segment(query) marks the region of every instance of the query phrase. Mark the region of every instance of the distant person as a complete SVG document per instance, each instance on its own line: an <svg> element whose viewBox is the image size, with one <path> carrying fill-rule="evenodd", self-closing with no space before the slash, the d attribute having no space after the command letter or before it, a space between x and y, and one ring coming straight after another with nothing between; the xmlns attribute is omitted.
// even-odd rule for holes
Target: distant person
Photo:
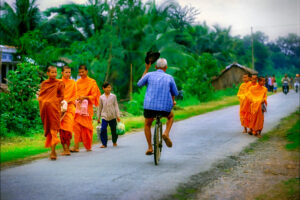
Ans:
<svg viewBox="0 0 300 200"><path fill-rule="evenodd" d="M107 134L107 126L109 125L111 130L113 146L115 147L117 146L117 142L118 136L116 132L117 122L120 122L120 113L116 95L115 95L111 93L111 88L112 90L110 83L106 82L104 82L102 86L103 90L104 90L104 94L101 95L99 100L98 115L98 122L99 124L102 116L101 132L100 135L102 146L99 148L106 148L108 139Z"/></svg>
<svg viewBox="0 0 300 200"><path fill-rule="evenodd" d="M173 123L174 117L172 110L173 106L176 105L175 96L178 96L178 91L174 79L171 75L166 74L167 67L167 60L163 58L159 58L155 67L158 70L154 72L148 72L151 66L151 61L148 65L146 62L145 70L142 76L137 85L141 87L145 85L147 86L147 90L145 96L144 102L145 134L147 140L148 146L146 153L147 156L153 154L153 151L151 137L151 126L154 119L157 115L161 115L167 118L166 128L162 136L167 146L168 147L172 147L172 142L169 137L169 133L171 129Z"/></svg>
<svg viewBox="0 0 300 200"><path fill-rule="evenodd" d="M269 91L272 92L273 92L273 81L271 76L270 75L268 79Z"/></svg>
<svg viewBox="0 0 300 200"><path fill-rule="evenodd" d="M290 79L290 86L292 90L294 87L294 80L292 76Z"/></svg>
<svg viewBox="0 0 300 200"><path fill-rule="evenodd" d="M70 79L71 75L71 68L68 66L64 66L62 69L62 80L65 85L65 89L64 98L67 104L67 109L65 113L63 115L61 119L60 132L60 137L61 143L63 147L63 151L62 155L66 155L67 156L71 155L69 148L70 148L70 142L72 138L73 127L74 123L75 111L75 102L77 95L77 90L75 80Z"/></svg>
<svg viewBox="0 0 300 200"><path fill-rule="evenodd" d="M243 133L247 133L247 128L249 123L246 117L245 106L246 99L246 95L248 91L248 87L247 84L249 81L249 76L248 74L244 74L243 77L243 83L240 85L239 90L237 95L239 99L240 103L240 119L242 127L244 127L244 129Z"/></svg>
<svg viewBox="0 0 300 200"><path fill-rule="evenodd" d="M286 73L285 75L281 80L282 84L282 88L283 92L286 87L287 91L288 92L289 92L289 88L290 80L287 75Z"/></svg>
<svg viewBox="0 0 300 200"><path fill-rule="evenodd" d="M77 92L76 109L75 113L74 126L74 148L71 149L71 152L79 152L79 142L82 142L86 150L87 151L91 151L93 138L93 113L94 113L93 109L93 105L98 106L99 104L99 98L101 94L99 89L95 80L89 77L88 76L88 70L86 65L79 65L79 74L81 78L76 82Z"/></svg>
<svg viewBox="0 0 300 200"><path fill-rule="evenodd" d="M60 128L61 107L61 103L64 98L64 90L65 86L63 82L57 79L56 80L57 72L57 68L53 66L48 66L47 73L48 79L42 82L38 99L39 102L40 114L43 125L44 130L44 134L46 138L45 147L47 148L51 148L50 160L57 160L57 155L55 150L56 146L60 141L57 135Z"/></svg>
<svg viewBox="0 0 300 200"><path fill-rule="evenodd" d="M259 77L258 80L258 84L255 86L250 88L249 90L248 97L251 103L251 112L249 126L252 131L252 134L258 137L261 137L261 132L263 128L264 120L264 112L266 112L267 100L267 89L264 87L265 81L264 77Z"/></svg>
<svg viewBox="0 0 300 200"><path fill-rule="evenodd" d="M269 92L269 88L268 81L265 81L265 86L268 90ZM268 80L268 76L265 76L265 80Z"/></svg>
<svg viewBox="0 0 300 200"><path fill-rule="evenodd" d="M296 92L300 91L299 90L300 84L300 74L296 74L294 86Z"/></svg>
<svg viewBox="0 0 300 200"><path fill-rule="evenodd" d="M274 85L273 83L274 88L273 90L275 94L276 92L277 94L277 88L278 86L276 80L274 80Z"/></svg>

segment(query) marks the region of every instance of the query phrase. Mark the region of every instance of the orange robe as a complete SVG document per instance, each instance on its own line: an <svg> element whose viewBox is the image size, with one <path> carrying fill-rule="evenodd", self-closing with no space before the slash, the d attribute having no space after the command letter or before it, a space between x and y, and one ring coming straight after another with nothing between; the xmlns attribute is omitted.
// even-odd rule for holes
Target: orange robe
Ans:
<svg viewBox="0 0 300 200"><path fill-rule="evenodd" d="M64 144L70 145L70 141L72 138L73 127L74 123L75 111L75 101L77 97L77 93L76 82L74 81L75 80L62 78L63 83L64 81L65 87L64 100L68 102L68 107L66 112L63 117L61 121L60 128L60 135L61 143Z"/></svg>
<svg viewBox="0 0 300 200"><path fill-rule="evenodd" d="M262 111L262 104L263 102L267 102L267 88L263 86L258 85L250 88L248 93L248 97L251 103L250 110L251 112L249 126L254 132L259 131L260 131L263 129L264 119L264 114Z"/></svg>
<svg viewBox="0 0 300 200"><path fill-rule="evenodd" d="M61 81L56 79L54 80L48 79L41 83L40 93L38 98L40 111L40 115L43 123L44 130L44 134L46 138L45 147L49 147L60 142L56 134L60 128L61 103L64 97L64 83Z"/></svg>
<svg viewBox="0 0 300 200"><path fill-rule="evenodd" d="M240 103L240 117L241 125L244 127L248 127L248 121L246 117L245 107L246 99L246 94L248 91L248 87L247 83L242 83L239 88L238 94L237 95L239 99Z"/></svg>
<svg viewBox="0 0 300 200"><path fill-rule="evenodd" d="M244 116L244 125L245 125L244 127L250 128L249 125L251 113L251 103L249 98L248 97L248 93L250 88L257 85L257 83L254 83L254 84L250 81L246 83L246 87L247 93L245 95L245 99L243 104L242 107L243 112Z"/></svg>
<svg viewBox="0 0 300 200"><path fill-rule="evenodd" d="M93 111L93 105L98 106L99 104L99 98L101 94L99 89L95 80L88 77L84 78L85 79L80 78L76 83L77 89L77 97L83 96L87 96L89 97L88 102L88 110L89 116L84 116L77 113L75 114L74 127L74 139L75 143L83 142L84 145L87 150L90 150L92 146L93 134L93 127L92 123Z"/></svg>

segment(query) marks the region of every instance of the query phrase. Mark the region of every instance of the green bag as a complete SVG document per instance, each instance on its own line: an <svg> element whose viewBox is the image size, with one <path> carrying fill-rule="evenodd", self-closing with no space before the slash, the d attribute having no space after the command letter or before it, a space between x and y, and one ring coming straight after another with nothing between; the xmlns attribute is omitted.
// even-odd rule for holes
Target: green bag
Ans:
<svg viewBox="0 0 300 200"><path fill-rule="evenodd" d="M117 130L116 131L117 135L124 135L125 133L125 125L123 123L119 122L117 125Z"/></svg>

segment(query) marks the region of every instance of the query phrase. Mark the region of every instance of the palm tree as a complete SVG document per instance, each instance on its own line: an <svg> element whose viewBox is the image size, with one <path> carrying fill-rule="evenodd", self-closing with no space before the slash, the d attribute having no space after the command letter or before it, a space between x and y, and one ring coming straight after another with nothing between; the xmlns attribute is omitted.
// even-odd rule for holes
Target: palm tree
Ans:
<svg viewBox="0 0 300 200"><path fill-rule="evenodd" d="M6 2L0 5L0 9L1 13L0 18L0 33L1 43L6 44L14 45L18 46L20 41L18 40L27 32L33 30L38 26L40 19L40 12L36 4L36 0L16 0L13 7Z"/></svg>

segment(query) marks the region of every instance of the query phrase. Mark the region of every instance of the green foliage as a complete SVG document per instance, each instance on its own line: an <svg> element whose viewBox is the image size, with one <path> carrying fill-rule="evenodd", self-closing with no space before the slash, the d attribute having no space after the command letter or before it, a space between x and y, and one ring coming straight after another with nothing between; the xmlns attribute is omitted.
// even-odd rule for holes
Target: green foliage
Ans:
<svg viewBox="0 0 300 200"><path fill-rule="evenodd" d="M183 89L186 94L186 97L189 98L189 95L192 94L197 97L200 101L206 101L211 98L213 92L211 84L210 79L213 75L217 75L218 71L218 62L212 55L208 53L204 53L199 57L200 63L195 66L187 69L186 72L186 78L184 83L183 84Z"/></svg>
<svg viewBox="0 0 300 200"><path fill-rule="evenodd" d="M18 46L18 50L23 60L32 60L43 68L60 60L69 60L73 77L77 77L77 69L80 64L87 64L89 71L89 75L97 81L99 86L104 81L110 81L117 95L122 99L128 98L129 90L130 70L132 65L132 71L133 83L138 82L144 70L144 58L148 50L159 51L162 57L166 58L168 62L168 68L167 72L173 76L179 89L184 89L185 95L189 99L196 97L201 101L205 101L216 98L210 83L213 76L217 75L226 66L234 62L250 67L252 63L252 44L250 34L242 38L240 36L232 37L230 27L221 28L218 24L211 28L205 24L194 24L195 16L200 13L193 7L181 7L172 1L167 1L158 6L153 0L145 3L140 0L118 0L114 1L96 0L90 0L84 5L72 3L50 8L42 13L38 11L34 0L16 0L16 6L12 8L6 3L2 4L1 9L5 11L0 17L0 43ZM274 42L269 42L267 36L261 32L255 32L253 36L255 68L261 75L275 74L277 76L287 73L294 76L298 71L300 63L300 37L295 34L290 34L285 37L280 37ZM133 92L140 90L133 84Z"/></svg>
<svg viewBox="0 0 300 200"><path fill-rule="evenodd" d="M133 99L125 104L125 107L127 112L137 116L142 114L143 112L143 104L146 91L146 87L142 87L138 92L133 93L132 98L133 96Z"/></svg>
<svg viewBox="0 0 300 200"><path fill-rule="evenodd" d="M12 101L25 102L34 98L39 88L40 79L39 74L39 67L28 63L22 63L17 65L17 69L14 71L9 71L8 78L8 87L9 95Z"/></svg>
<svg viewBox="0 0 300 200"><path fill-rule="evenodd" d="M2 136L10 132L14 132L18 134L26 134L31 133L29 129L33 128L35 129L40 128L41 123L39 115L39 108L38 101L33 99L37 98L36 97L36 93L39 88L40 79L38 66L36 66L26 63L18 64L16 71L10 71L8 77L8 93L0 93L0 107L1 111L0 116L0 135Z"/></svg>
<svg viewBox="0 0 300 200"><path fill-rule="evenodd" d="M38 25L40 21L41 17L40 12L36 4L36 0L16 0L12 8L8 3L4 3L0 2L0 9L1 13L0 18L0 43L3 44L15 45L19 46L19 38L23 36L23 34L31 30L34 30Z"/></svg>
<svg viewBox="0 0 300 200"><path fill-rule="evenodd" d="M178 103L176 105L180 107L190 106L194 105L198 105L200 102L198 98L199 97L193 96L191 96L191 95L187 97L186 98L184 93L183 96L183 100L179 100L175 101Z"/></svg>
<svg viewBox="0 0 300 200"><path fill-rule="evenodd" d="M300 121L298 120L296 124L290 129L287 132L286 137L289 142L290 143L286 145L286 147L289 151L290 150L296 149L300 147L300 128L299 130L300 125Z"/></svg>

